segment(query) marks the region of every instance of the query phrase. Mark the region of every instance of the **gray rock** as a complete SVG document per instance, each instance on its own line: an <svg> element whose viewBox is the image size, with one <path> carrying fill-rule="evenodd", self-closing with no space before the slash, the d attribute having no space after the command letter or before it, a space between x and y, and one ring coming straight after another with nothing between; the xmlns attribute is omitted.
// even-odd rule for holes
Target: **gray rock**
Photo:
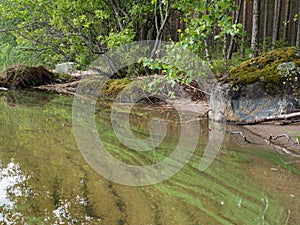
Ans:
<svg viewBox="0 0 300 225"><path fill-rule="evenodd" d="M55 70L58 73L66 74L71 75L77 71L75 65L75 63L73 62L67 62L65 63L57 64Z"/></svg>
<svg viewBox="0 0 300 225"><path fill-rule="evenodd" d="M210 99L210 106L211 110L210 114L210 118L216 121L221 121L225 119L228 121L243 122L253 121L258 119L262 119L266 117L292 113L298 111L300 107L300 94L299 90L295 92L291 92L283 87L279 89L283 91L276 93L267 93L263 87L257 82L247 85L241 88L235 88L229 83L223 83L219 82L216 85Z"/></svg>

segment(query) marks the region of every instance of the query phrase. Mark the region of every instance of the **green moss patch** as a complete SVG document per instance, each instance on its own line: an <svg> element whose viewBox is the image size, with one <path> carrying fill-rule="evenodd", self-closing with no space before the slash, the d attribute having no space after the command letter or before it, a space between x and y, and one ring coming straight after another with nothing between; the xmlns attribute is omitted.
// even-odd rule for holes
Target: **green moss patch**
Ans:
<svg viewBox="0 0 300 225"><path fill-rule="evenodd" d="M54 73L54 77L55 81L60 81L58 82L64 83L71 82L76 80L79 78L70 75L68 74L58 73Z"/></svg>
<svg viewBox="0 0 300 225"><path fill-rule="evenodd" d="M122 78L124 79L112 79L108 80L101 90L101 95L104 97L115 98L121 90L125 88L131 81L131 80L127 78Z"/></svg>
<svg viewBox="0 0 300 225"><path fill-rule="evenodd" d="M281 63L288 62L293 62L298 67L300 66L300 62L299 53L295 47L291 47L289 48L282 48L271 51L264 54L260 56L246 61L237 66L230 69L229 74L230 75L226 80L226 82L231 82L235 85L245 85L253 83L257 81L261 81L262 85L265 87L269 86L269 84L278 85L282 82L284 78L281 72L277 68Z"/></svg>

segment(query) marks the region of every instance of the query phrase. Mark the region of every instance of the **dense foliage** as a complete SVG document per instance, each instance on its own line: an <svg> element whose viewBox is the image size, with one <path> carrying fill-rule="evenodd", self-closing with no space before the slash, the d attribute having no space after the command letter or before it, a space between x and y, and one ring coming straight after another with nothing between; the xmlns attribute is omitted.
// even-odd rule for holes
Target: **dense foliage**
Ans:
<svg viewBox="0 0 300 225"><path fill-rule="evenodd" d="M72 61L84 68L100 55L117 46L139 40L155 40L157 45L160 41L171 41L176 45L189 50L210 62L223 58L225 63L231 58L234 52L241 52L243 58L245 52L251 53L250 44L253 51L257 52L261 42L267 48L267 36L274 38L270 25L273 17L277 29L273 29L275 33L274 47L277 42L286 43L295 44L297 34L295 30L291 36L287 31L297 27L298 15L295 9L298 3L277 3L275 7L273 2L279 0L265 0L260 2L260 8L265 10L265 14L252 11L256 8L251 6L254 2L243 0L203 0L199 1L189 0L133 0L129 1L119 0L98 0L92 1L70 0L63 1L59 0L48 1L44 0L0 0L0 10L1 16L0 21L1 55L11 54L11 63L20 63L24 58L31 59L31 63L42 62L51 66L58 62ZM255 43L251 43L249 36L254 29L261 32L256 34ZM14 54L21 57L19 61L14 59ZM283 41L279 36L284 32ZM254 18L256 23L250 24ZM257 17L251 18L253 13ZM263 40L261 35L266 35ZM260 31L264 29L264 34Z"/></svg>
<svg viewBox="0 0 300 225"><path fill-rule="evenodd" d="M40 55L44 55L44 60L53 62L62 61L74 61L81 65L88 65L98 54L102 54L110 48L137 40L144 40L148 39L181 41L194 51L199 53L203 48L202 38L207 39L214 26L220 28L219 36L225 33L234 35L237 31L237 26L231 24L230 12L235 8L231 7L233 0L211 1L196 2L185 0L180 1L160 0L107 1L75 1L71 0L65 1L56 0L52 1L41 0L37 1L28 0L24 1L12 0L2 0L0 7L2 18L2 27L16 39L17 44Z"/></svg>

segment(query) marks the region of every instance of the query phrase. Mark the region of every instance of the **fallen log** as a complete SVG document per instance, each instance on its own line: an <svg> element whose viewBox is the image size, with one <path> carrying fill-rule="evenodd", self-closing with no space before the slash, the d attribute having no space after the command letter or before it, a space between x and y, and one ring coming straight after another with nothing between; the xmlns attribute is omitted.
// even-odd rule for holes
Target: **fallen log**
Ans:
<svg viewBox="0 0 300 225"><path fill-rule="evenodd" d="M264 122L272 121L285 120L297 117L300 117L300 112L295 112L295 113L279 115L273 116L269 116L267 117L254 120L247 121L235 122L236 125L251 125L258 124Z"/></svg>
<svg viewBox="0 0 300 225"><path fill-rule="evenodd" d="M80 81L81 80L79 80L75 81L61 84L55 84L43 85L35 87L33 88L46 91L51 92L59 93L60 94L75 95L76 88Z"/></svg>

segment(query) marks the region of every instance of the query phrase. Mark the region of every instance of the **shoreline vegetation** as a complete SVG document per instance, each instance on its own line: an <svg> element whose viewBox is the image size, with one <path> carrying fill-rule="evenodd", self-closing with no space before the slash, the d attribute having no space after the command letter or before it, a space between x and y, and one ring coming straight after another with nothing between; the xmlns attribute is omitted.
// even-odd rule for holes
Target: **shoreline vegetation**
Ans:
<svg viewBox="0 0 300 225"><path fill-rule="evenodd" d="M237 122L244 125L265 122L265 118L282 124L299 121L300 103L300 5L299 1L264 0L260 1L228 0L193 1L189 0L109 1L97 1L93 3L85 1L51 1L41 0L38 5L33 1L2 0L0 4L0 55L1 69L5 68L0 81L0 89L33 87L37 89L65 94L74 94L80 77L46 72L41 66L36 70L35 65L43 65L48 68L54 68L58 63L67 62L76 65L76 69L83 71L97 59L114 49L121 48L140 41L153 42L147 52L152 60L147 62L137 63L116 73L116 78L124 78L120 80L114 79L103 90L103 96L110 98L131 79L142 76L164 76L169 84L180 83L191 95L192 100L203 100L203 95L197 86L191 84L193 70L180 71L180 65L187 60L186 54L181 54L176 50L183 49L206 61L218 79L222 91L228 92L225 110L228 121ZM165 51L168 63L157 60L162 41L172 43ZM289 114L294 119L282 118L282 114ZM254 101L264 95L260 103ZM106 57L109 64L113 61ZM159 85L155 81L152 87ZM263 110L266 105L269 110ZM200 92L200 96L193 95ZM117 68L112 65L113 71ZM189 63L193 64L189 57ZM16 66L23 64L28 66Z"/></svg>
<svg viewBox="0 0 300 225"><path fill-rule="evenodd" d="M260 57L249 60L233 68L229 71L229 75L225 75L219 82L227 82L233 84L232 87L243 86L256 81L250 77L252 76L259 80L258 74L267 68L271 71L264 81L269 79L269 81L272 85L273 94L279 94L283 91L279 88L282 82L288 82L288 78L292 76L293 80L299 76L298 71L300 64L300 60L295 58L295 48L284 49L286 50L279 49L265 54ZM18 65L7 69L2 72L0 78L0 86L8 89L31 88L48 92L61 94L74 95L78 84L83 77L88 76L89 72L78 72L71 75L52 72L46 69L42 66L36 67L30 67L22 65ZM300 123L299 116L296 112L293 120L284 115L272 117L251 123L245 123L231 122L230 124L238 125L249 132L254 134L262 138L271 145L276 146L286 153L295 154L300 154L299 137L300 135L297 129ZM209 110L208 99L201 93L201 87L192 83L188 85L183 86L190 96L190 100L177 100L177 104L179 103L184 110L194 112L199 114L199 119L206 117ZM134 80L126 77L117 79L109 79L101 91L100 96L109 99L114 99L120 91ZM290 71L290 75L283 74L278 68L278 64L291 61L297 66ZM241 130L235 133L243 138L246 143L250 143ZM158 103L149 99L148 104ZM273 82L272 78L276 79L276 82ZM277 86L278 92L274 91ZM268 83L263 83L267 87ZM299 89L294 89L297 93ZM137 79L143 79L142 76ZM237 79L242 80L239 83ZM264 77L266 73L262 73Z"/></svg>

